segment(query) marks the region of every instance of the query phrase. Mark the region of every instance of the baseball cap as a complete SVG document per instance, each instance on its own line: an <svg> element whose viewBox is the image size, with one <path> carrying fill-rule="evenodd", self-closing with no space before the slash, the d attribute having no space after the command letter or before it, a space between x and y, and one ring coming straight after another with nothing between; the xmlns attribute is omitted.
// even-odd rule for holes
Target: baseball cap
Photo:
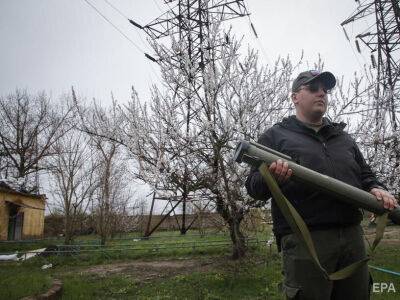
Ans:
<svg viewBox="0 0 400 300"><path fill-rule="evenodd" d="M300 86L305 85L317 79L321 81L328 90L332 89L336 84L336 80L334 75L330 72L326 71L322 72L317 70L308 70L310 71L301 72L293 82L292 87L292 92L296 92L300 87Z"/></svg>

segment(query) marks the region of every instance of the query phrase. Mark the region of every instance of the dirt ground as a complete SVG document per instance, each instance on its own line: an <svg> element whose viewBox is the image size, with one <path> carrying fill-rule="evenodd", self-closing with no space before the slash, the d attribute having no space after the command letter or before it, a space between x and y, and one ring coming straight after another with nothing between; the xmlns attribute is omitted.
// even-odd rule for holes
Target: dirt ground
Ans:
<svg viewBox="0 0 400 300"><path fill-rule="evenodd" d="M131 277L138 282L144 282L154 280L158 278L167 278L179 275L184 275L196 272L204 273L221 270L235 273L243 268L243 261L241 260L232 260L229 256L224 257L218 256L220 257L208 257L172 259L154 260L153 261L139 260L106 264L93 266L77 271L83 275L89 275L103 277L115 274L122 274L125 276ZM263 258L258 257L246 256L243 260L246 260L245 264L257 264L264 263ZM73 274L77 274L75 270Z"/></svg>
<svg viewBox="0 0 400 300"><path fill-rule="evenodd" d="M215 262L215 260L208 259L176 259L172 260L142 261L136 261L107 264L92 266L80 272L86 275L90 274L103 277L114 274L122 274L133 277L142 281L152 280L158 278L162 278L169 277L180 274L187 274L193 272L206 272L216 268L222 262Z"/></svg>

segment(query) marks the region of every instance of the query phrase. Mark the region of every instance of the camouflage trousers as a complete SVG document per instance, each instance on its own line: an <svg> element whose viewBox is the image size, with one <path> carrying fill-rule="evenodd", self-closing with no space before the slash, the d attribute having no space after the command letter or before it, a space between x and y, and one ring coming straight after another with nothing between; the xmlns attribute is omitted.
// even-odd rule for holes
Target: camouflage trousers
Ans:
<svg viewBox="0 0 400 300"><path fill-rule="evenodd" d="M363 266L351 276L345 279L337 281L330 281L324 278L321 272L314 264L310 258L308 253L293 233L282 237L281 244L282 252L284 281L282 287L287 299L314 299L318 300L337 299L343 299L362 300L369 299L369 274L367 265ZM360 225L346 227L312 231L311 234L321 265L330 273L334 272L354 262L362 259L366 257L365 245L361 226Z"/></svg>

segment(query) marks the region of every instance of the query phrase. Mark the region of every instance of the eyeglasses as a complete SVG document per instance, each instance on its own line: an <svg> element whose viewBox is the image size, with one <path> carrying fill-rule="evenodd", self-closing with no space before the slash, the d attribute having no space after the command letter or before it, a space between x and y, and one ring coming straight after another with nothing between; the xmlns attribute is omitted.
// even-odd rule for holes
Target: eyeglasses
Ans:
<svg viewBox="0 0 400 300"><path fill-rule="evenodd" d="M327 89L322 82L318 81L314 81L316 82L311 82L310 84L304 85L297 90L299 91L302 89L306 89L312 93L314 93L318 92L321 87L322 89L326 94L330 94L331 93L331 89Z"/></svg>

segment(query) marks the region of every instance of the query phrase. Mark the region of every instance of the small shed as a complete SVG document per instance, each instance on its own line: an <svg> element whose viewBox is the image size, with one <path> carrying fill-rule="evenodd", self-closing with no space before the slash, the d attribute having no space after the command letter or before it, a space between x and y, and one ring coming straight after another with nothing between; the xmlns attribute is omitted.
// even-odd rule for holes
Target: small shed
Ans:
<svg viewBox="0 0 400 300"><path fill-rule="evenodd" d="M39 195L30 193L7 184L3 181L0 181L0 240L13 240L32 239L43 238L44 229L45 195Z"/></svg>

